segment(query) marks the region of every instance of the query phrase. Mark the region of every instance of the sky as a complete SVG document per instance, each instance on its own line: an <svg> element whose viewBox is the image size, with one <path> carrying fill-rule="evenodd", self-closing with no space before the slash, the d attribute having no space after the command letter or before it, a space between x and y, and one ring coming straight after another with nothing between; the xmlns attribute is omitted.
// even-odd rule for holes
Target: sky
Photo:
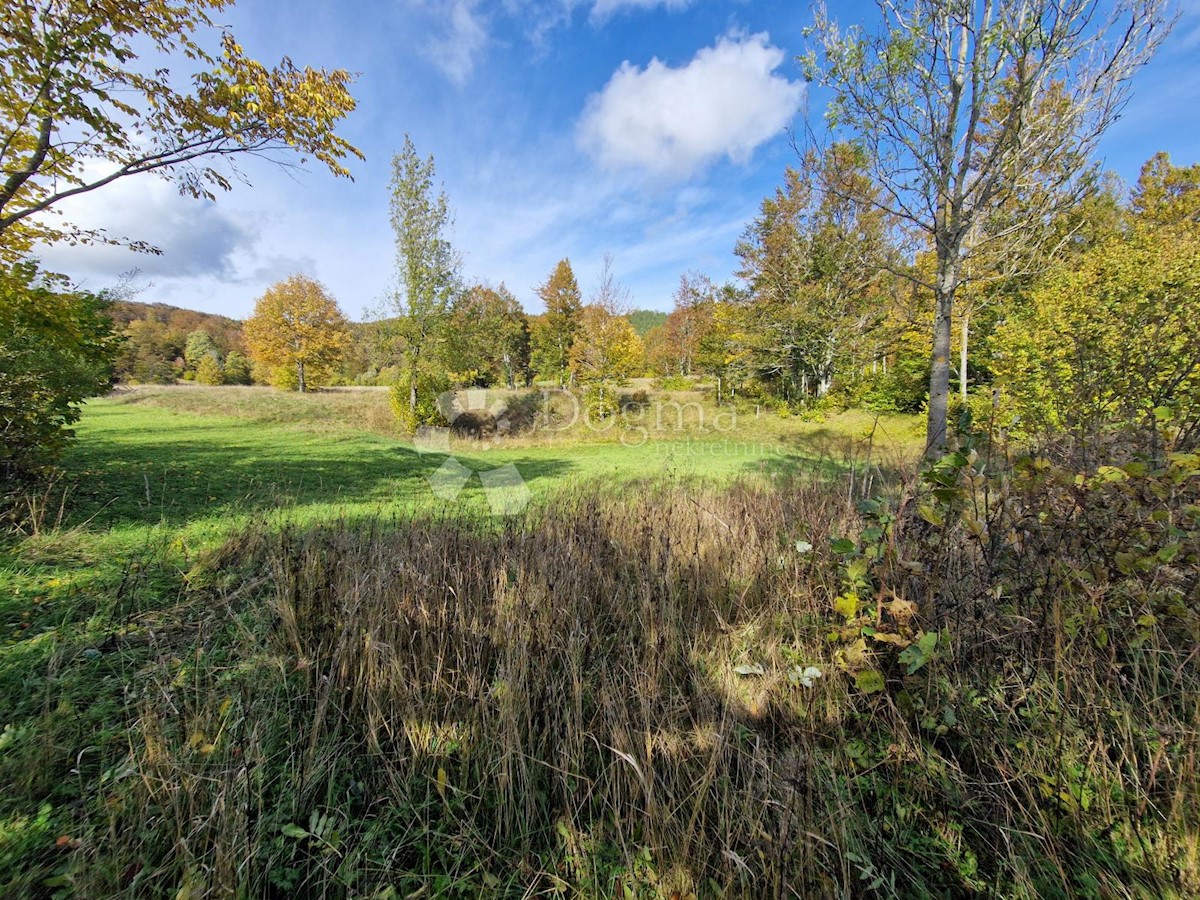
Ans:
<svg viewBox="0 0 1200 900"><path fill-rule="evenodd" d="M240 163L242 181L212 204L181 197L170 184L153 176L134 177L73 199L62 210L71 221L158 246L164 253L152 257L115 246L45 248L42 263L94 291L110 287L137 268L138 298L245 319L269 284L299 271L322 281L352 320L378 316L394 286L394 240L388 217L390 162L409 133L421 155L431 155L456 219L451 236L468 279L506 285L531 313L542 311L535 292L560 258L569 257L586 298L594 290L606 253L635 308L669 310L680 273L696 269L722 282L737 270L733 245L796 158L792 136L820 123L827 98L805 84L795 57L805 50L804 30L813 17L807 3L757 0L245 0L221 17L249 54L269 65L288 55L296 64L358 72L352 91L359 105L338 130L367 157L350 163L354 181L336 178L318 165L286 170L257 159ZM1151 154L1165 149L1179 165L1200 162L1200 0L1183 0L1177 25L1153 62L1136 76L1130 104L1099 147L1103 163L1130 182ZM873 2L830 0L830 11L842 22L872 26L879 17Z"/></svg>

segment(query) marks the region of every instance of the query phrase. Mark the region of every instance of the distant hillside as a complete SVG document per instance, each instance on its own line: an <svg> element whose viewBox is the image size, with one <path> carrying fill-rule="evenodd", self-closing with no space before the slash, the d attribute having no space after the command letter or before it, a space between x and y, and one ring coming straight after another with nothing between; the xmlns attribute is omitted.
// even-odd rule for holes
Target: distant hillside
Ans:
<svg viewBox="0 0 1200 900"><path fill-rule="evenodd" d="M167 331L185 335L198 330L207 331L217 344L224 349L235 349L241 345L241 322L225 316L186 309L163 303L146 303L124 300L112 302L107 314L120 329L126 329L132 322L154 319Z"/></svg>
<svg viewBox="0 0 1200 900"><path fill-rule="evenodd" d="M185 374L184 358L189 336L195 332L206 332L222 361L232 353L244 354L242 322L228 317L181 308L162 303L145 303L121 300L113 302L107 313L125 338L116 362L118 379L143 383L170 383Z"/></svg>
<svg viewBox="0 0 1200 900"><path fill-rule="evenodd" d="M639 336L644 337L652 328L660 326L666 321L668 314L664 312L651 310L637 310L628 314L628 318Z"/></svg>

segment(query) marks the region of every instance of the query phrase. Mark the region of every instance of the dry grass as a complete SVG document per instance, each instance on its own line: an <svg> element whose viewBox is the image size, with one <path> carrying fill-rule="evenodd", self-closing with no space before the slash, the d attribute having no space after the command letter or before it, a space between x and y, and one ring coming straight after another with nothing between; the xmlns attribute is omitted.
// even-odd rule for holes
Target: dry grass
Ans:
<svg viewBox="0 0 1200 900"><path fill-rule="evenodd" d="M1016 574L956 538L938 549L914 523L892 535L901 555L924 554L927 574L911 582L912 596L929 607L929 590L971 598L985 581L1025 586L1027 594L1006 597L982 629L954 623L937 660L913 676L889 667L887 691L863 695L837 666L830 605L845 576L828 536L858 532L864 525L844 483L793 482L778 489L642 484L623 501L601 487L550 497L516 520L413 519L249 532L192 571L186 605L129 626L125 641L147 647L147 663L126 675L127 749L93 765L98 780L81 803L65 878L76 895L416 897L845 897L849 896L1182 897L1197 893L1197 665L1173 624L1143 622L1141 642L1119 629L1118 597L1070 590L1055 569L1081 545L1059 542L1060 559L1044 559L1027 529ZM810 664L823 672L809 688L793 676Z"/></svg>

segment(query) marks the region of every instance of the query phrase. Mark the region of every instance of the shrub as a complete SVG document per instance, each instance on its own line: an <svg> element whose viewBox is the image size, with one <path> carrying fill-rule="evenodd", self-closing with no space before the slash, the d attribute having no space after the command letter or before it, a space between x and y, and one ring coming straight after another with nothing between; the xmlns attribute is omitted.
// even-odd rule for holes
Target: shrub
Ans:
<svg viewBox="0 0 1200 900"><path fill-rule="evenodd" d="M617 413L620 407L620 399L617 391L614 386L601 383L595 383L584 386L581 394L583 406L589 417L593 419L606 419Z"/></svg>
<svg viewBox="0 0 1200 900"><path fill-rule="evenodd" d="M225 384L225 372L216 355L208 354L201 358L196 367L195 374L195 380L198 384L213 386Z"/></svg>
<svg viewBox="0 0 1200 900"><path fill-rule="evenodd" d="M656 389L667 391L678 391L693 390L695 382L687 376L676 374L674 375L663 376L654 380L654 385Z"/></svg>
<svg viewBox="0 0 1200 900"><path fill-rule="evenodd" d="M421 426L445 426L449 424L444 411L438 402L440 396L452 388L449 379L445 373L432 374L421 372L417 377L415 409L411 403L411 375L406 371L400 373L389 391L389 400L399 428L402 432L411 433Z"/></svg>
<svg viewBox="0 0 1200 900"><path fill-rule="evenodd" d="M73 434L70 427L78 418L82 401L111 387L117 344L110 319L104 315L106 299L91 294L53 290L32 264L20 264L0 274L0 484L0 502L7 506L18 492L48 474Z"/></svg>
<svg viewBox="0 0 1200 900"><path fill-rule="evenodd" d="M1133 429L1151 437L1164 415L1196 439L1200 434L1200 240L1193 225L1181 230L1141 228L1113 239L1051 274L997 329L991 340L995 376L1027 435L1047 436L1064 429L1080 448L1092 443L1101 432L1115 428Z"/></svg>

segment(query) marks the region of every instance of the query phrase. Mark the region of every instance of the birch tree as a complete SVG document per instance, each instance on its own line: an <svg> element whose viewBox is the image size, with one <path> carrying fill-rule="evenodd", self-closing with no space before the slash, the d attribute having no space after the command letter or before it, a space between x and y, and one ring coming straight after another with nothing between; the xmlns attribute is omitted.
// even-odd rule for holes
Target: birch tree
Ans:
<svg viewBox="0 0 1200 900"><path fill-rule="evenodd" d="M879 0L881 23L875 34L856 26L841 29L822 3L816 9L812 51L804 59L810 77L834 92L826 117L830 130L862 147L879 191L878 204L924 240L937 259L931 277L925 280L915 268L907 272L934 296L926 456L935 457L946 447L952 322L955 302L971 255L985 251L988 243L1041 234L1039 225L1074 203L1082 188L1080 168L1041 165L1067 149L1085 159L1128 101L1130 77L1146 62L1170 28L1165 0ZM986 230L982 227L993 211L1016 193L1028 200L1016 206L1002 229Z"/></svg>

